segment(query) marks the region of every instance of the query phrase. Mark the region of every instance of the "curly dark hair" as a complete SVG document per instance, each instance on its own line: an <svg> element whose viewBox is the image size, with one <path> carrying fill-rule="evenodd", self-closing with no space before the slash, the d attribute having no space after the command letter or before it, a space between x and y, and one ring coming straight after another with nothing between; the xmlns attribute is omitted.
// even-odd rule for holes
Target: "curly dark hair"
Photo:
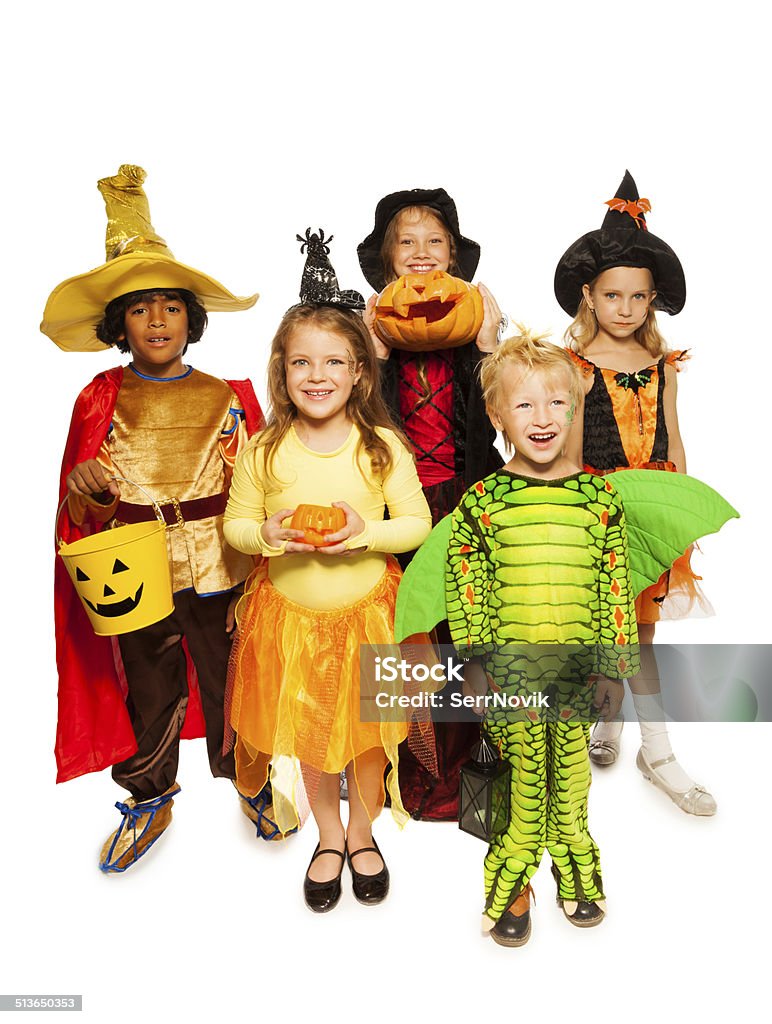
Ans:
<svg viewBox="0 0 772 1024"><path fill-rule="evenodd" d="M106 345L116 347L120 352L127 353L131 350L125 338L125 314L130 307L150 296L159 295L166 299L176 299L186 305L189 329L188 344L199 342L208 323L207 311L193 293L185 289L144 289L127 293L113 300L106 306L103 318L96 326L96 337Z"/></svg>

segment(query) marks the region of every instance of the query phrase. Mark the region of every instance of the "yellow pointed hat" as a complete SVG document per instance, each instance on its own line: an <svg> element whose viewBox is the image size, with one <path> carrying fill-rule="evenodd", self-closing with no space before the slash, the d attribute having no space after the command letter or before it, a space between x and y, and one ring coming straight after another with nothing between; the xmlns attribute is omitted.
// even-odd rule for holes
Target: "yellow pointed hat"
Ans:
<svg viewBox="0 0 772 1024"><path fill-rule="evenodd" d="M65 280L54 289L47 301L40 330L66 351L104 351L106 346L96 338L95 329L110 301L132 291L144 289L186 289L192 292L209 312L245 310L254 305L259 296L237 297L215 279L176 260L165 242L155 231L151 222L148 202L142 186L147 173L139 166L122 165L116 175L100 180L97 185L105 200L108 222L106 237L106 262L92 271Z"/></svg>

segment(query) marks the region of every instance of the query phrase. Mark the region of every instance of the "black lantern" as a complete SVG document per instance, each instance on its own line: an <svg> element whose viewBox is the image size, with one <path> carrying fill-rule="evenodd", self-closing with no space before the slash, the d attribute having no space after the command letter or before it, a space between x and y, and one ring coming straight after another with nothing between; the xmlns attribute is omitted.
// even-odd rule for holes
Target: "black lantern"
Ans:
<svg viewBox="0 0 772 1024"><path fill-rule="evenodd" d="M499 758L496 751L482 730L480 740L472 750L471 759L460 768L459 828L487 842L504 830L509 822L511 774L511 765Z"/></svg>

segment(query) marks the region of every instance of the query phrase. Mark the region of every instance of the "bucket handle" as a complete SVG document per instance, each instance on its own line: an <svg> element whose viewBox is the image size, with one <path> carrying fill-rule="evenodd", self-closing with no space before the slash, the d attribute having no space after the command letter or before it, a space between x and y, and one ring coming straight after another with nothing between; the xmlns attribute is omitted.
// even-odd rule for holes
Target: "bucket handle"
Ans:
<svg viewBox="0 0 772 1024"><path fill-rule="evenodd" d="M146 489L137 483L127 478L113 474L109 479L127 483L140 490L149 500L161 525L166 526L166 522L158 502L152 497ZM55 521L55 543L58 549L65 543L58 535L58 526L61 513L69 499L69 491L62 500L58 508Z"/></svg>

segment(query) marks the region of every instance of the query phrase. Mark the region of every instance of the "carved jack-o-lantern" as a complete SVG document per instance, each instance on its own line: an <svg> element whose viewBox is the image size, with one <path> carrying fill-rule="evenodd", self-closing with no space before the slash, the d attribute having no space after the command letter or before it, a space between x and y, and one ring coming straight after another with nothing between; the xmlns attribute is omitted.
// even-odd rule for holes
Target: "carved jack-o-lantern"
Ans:
<svg viewBox="0 0 772 1024"><path fill-rule="evenodd" d="M320 506L308 504L301 504L296 508L291 521L291 528L304 531L303 542L317 547L328 546L327 537L343 528L346 524L345 514L342 509L330 506Z"/></svg>
<svg viewBox="0 0 772 1024"><path fill-rule="evenodd" d="M93 628L98 635L116 635L143 628L160 620L174 611L165 527L154 522L123 526L112 530L108 529L70 544L61 544L59 551Z"/></svg>
<svg viewBox="0 0 772 1024"><path fill-rule="evenodd" d="M484 314L482 298L477 288L462 280L440 271L433 271L426 274L405 275L388 284L378 297L375 312L375 329L379 336L391 346L412 351L429 351L460 346L475 339L482 325Z"/></svg>

